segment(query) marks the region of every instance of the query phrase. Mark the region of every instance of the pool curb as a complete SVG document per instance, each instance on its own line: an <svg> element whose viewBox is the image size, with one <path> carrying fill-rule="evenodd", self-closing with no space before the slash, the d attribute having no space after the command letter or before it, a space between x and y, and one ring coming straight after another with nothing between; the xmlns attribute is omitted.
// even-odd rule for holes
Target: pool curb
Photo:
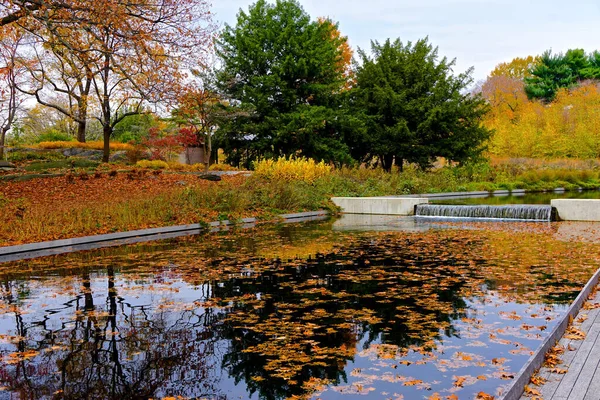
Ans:
<svg viewBox="0 0 600 400"><path fill-rule="evenodd" d="M593 290L600 283L600 268L588 282L575 300L571 305L559 324L557 324L550 334L542 343L521 369L509 387L506 393L501 396L499 400L519 400L523 394L525 386L528 385L531 377L542 365L544 361L546 353L562 338L569 325L570 318L575 318Z"/></svg>
<svg viewBox="0 0 600 400"><path fill-rule="evenodd" d="M237 221L224 220L211 222L207 224L192 224L153 228L73 238L11 246L0 247L0 263L5 262L29 259L40 257L115 246L193 235L202 233L226 230L234 226L238 226L244 229L255 227L259 222L256 218L245 218ZM263 222L288 223L304 222L325 219L329 214L326 210L278 215L275 220Z"/></svg>

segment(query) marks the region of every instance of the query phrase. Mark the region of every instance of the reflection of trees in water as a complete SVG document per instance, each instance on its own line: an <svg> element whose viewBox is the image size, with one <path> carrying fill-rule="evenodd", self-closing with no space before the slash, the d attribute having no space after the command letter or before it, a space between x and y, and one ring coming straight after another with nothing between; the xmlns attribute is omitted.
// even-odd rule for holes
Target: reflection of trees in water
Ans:
<svg viewBox="0 0 600 400"><path fill-rule="evenodd" d="M415 262L414 248L382 243L363 241L339 254L331 254L297 262L274 262L265 270L266 261L251 259L241 262L265 272L240 274L230 280L213 283L214 295L226 307L227 316L218 329L218 336L231 340L231 346L223 360L223 366L236 381L245 381L250 393L258 392L261 398L277 399L306 394L306 384L316 378L338 383L346 380L344 369L348 361L354 359L357 343L363 339L365 348L374 342L397 346L398 355L410 347L421 346L430 348L443 339L439 328L448 336L459 334L452 322L465 316L465 303L462 290L470 276L466 271L472 268L467 259L449 256L443 247L425 256L425 261ZM280 371L286 368L292 370L287 376ZM273 363L278 369L269 368L269 362ZM444 253L444 257L435 258L437 253ZM293 328L302 330L296 335Z"/></svg>
<svg viewBox="0 0 600 400"><path fill-rule="evenodd" d="M345 367L356 355L358 342L365 346L382 343L396 356L406 354L406 349L419 347L425 351L448 336L459 335L453 322L465 316L465 297L481 295L481 287L492 286L503 272L510 281L532 271L520 266L508 272L483 260L481 241L471 235L451 234L442 235L366 235L344 240L333 252L304 260L270 261L251 256L259 247L250 235L220 243L210 252L199 252L195 244L142 257L125 258L130 276L142 276L140 283L153 281L147 278L164 270L206 291L197 293L205 306L186 311L132 306L115 284L115 272L109 263L118 264L118 258L102 258L100 265L107 265L106 298L102 300L92 292L90 269L82 268L78 273L81 288L57 315L47 314L44 319L33 325L24 324L19 296L27 298L26 287L18 288L15 281L5 281L5 302L14 305L14 324L21 339L15 345L18 351L36 350L40 355L9 366L0 366L0 382L26 397L50 396L60 390L59 398L138 398L180 394L187 397L220 397L218 372L224 370L237 382L244 382L249 393L269 400L310 393L310 385L321 380L338 383L346 380ZM559 276L537 274L532 277L536 284L559 282ZM72 320L64 320L60 328L53 327L60 316L70 317L70 309L75 311ZM295 239L285 237L272 243L292 243ZM236 253L237 246L244 246L243 255ZM64 269L67 279L73 270Z"/></svg>
<svg viewBox="0 0 600 400"><path fill-rule="evenodd" d="M132 307L116 292L114 268L110 267L106 270L108 294L104 305L95 305L89 273L84 272L81 276L81 294L65 303L65 307L74 309L75 313L73 320L63 320L61 328L53 330L45 327L50 315L28 327L24 325L18 306L14 300L12 282L5 282L5 301L15 305L16 332L19 337L16 347L19 352L33 351L40 352L35 357L21 360L3 368L2 378L3 384L23 398L40 398L46 396L73 399L136 399L167 396L205 397L222 398L215 386L216 378L213 354L215 342L208 331L205 315L198 315L191 311L176 313L148 311L143 307Z"/></svg>

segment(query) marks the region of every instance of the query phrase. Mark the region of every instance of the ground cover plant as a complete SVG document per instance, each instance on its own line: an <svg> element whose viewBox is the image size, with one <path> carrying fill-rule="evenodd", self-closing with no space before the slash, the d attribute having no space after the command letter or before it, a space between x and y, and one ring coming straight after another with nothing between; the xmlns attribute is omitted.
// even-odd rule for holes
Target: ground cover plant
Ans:
<svg viewBox="0 0 600 400"><path fill-rule="evenodd" d="M62 396L126 397L133 386L146 397L198 398L208 393L246 398L254 396L271 399L319 397L325 399L359 395L412 399L494 398L500 395L592 274L598 262L598 244L564 240L557 225L537 224L469 224L417 233L398 232L364 233L332 231L332 222L316 224L214 234L0 265L0 358L3 362L0 387L11 394L42 396L60 392Z"/></svg>

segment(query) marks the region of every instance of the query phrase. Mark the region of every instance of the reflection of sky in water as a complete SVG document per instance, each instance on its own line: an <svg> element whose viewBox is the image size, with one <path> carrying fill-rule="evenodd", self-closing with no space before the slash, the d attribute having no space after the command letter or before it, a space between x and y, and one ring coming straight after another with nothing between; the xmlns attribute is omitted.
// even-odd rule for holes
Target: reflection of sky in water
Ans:
<svg viewBox="0 0 600 400"><path fill-rule="evenodd" d="M509 373L518 371L525 360L541 341L543 333L537 329L526 331L519 329L522 324L534 326L548 326L545 317L556 317L558 312L544 312L543 307L503 302L491 293L487 298L469 301L466 322L458 322L459 336L444 337L442 345L429 356L410 351L407 356L388 359L385 352L382 359L377 350L382 342L377 339L368 345L366 338L357 344L356 355L345 367L348 382L342 382L338 388L331 387L319 396L325 399L335 398L341 393L376 390L371 394L386 396L395 394L414 395L416 388L403 386L404 382L420 379L425 382L414 386L445 394L452 393L452 386L447 383L454 381L456 376L472 376L466 382L469 386L461 391L461 395L483 391L494 393L501 382L496 377L503 371ZM145 317L151 320L159 315L163 325L167 327L176 326L182 322L193 325L194 320L200 320L205 310L201 307L183 311L179 309L195 302L205 300L204 295L210 288L206 286L194 287L177 280L161 279L164 283L136 281L128 281L126 275L120 275L115 283L118 301L118 326L127 327L130 320L143 313ZM53 279L33 281L28 287L27 297L21 302L22 318L30 341L43 340L48 332L67 331L73 327L73 310L81 306L82 298L74 293L64 295L61 283ZM215 371L219 392L231 398L248 397L243 382L237 384L225 373ZM96 274L91 277L91 290L97 309L106 311L105 303L108 296L107 277ZM0 317L0 335L16 335L13 313L6 313ZM228 347L228 340L217 340L215 344L215 358ZM510 316L513 311L524 319L517 321L499 318L499 310ZM495 369L491 363L492 358L508 358L504 365ZM496 332L497 339L511 342L506 344L490 341L489 332ZM16 351L15 347L4 342L0 348L4 351ZM542 320L529 317L536 313L542 315ZM410 365L398 364L399 359L409 361ZM484 362L486 367L476 367L475 362ZM42 314L34 311L42 308L46 311ZM565 312L565 307L559 307L559 313ZM72 287L81 283L74 279ZM422 360L429 360L426 364L419 365ZM511 355L510 350L519 352Z"/></svg>
<svg viewBox="0 0 600 400"><path fill-rule="evenodd" d="M317 308L332 310L360 310L377 303L377 298L366 301L360 291L375 285L375 291L396 287L404 279L401 274L368 281L369 276L359 275L357 281L343 276L344 272L367 271L382 265L359 266L341 263L335 257L324 264L313 259L304 270L297 261L288 268L277 266L254 274L248 264L240 263L238 273L226 274L208 284L191 284L183 264L163 263L161 267L110 269L100 268L90 272L64 273L29 280L5 279L2 285L3 304L0 309L0 355L5 363L0 369L0 399L9 398L7 386L36 387L33 397L50 397L62 388L61 366L66 360L81 357L79 368L86 369L93 363L95 376L84 376L70 369L66 376L71 384L85 391L84 378L106 386L111 382L98 378L114 372L115 364L119 364L118 385L125 386L152 378L151 395L220 398L260 398L259 391L249 392L249 387L261 390L264 398L277 398L282 393L298 393L285 387L281 379L254 382L255 375L265 373L260 354L239 353L240 345L255 339L249 332L265 329L260 311L272 300L276 310L280 304L325 298L329 300L312 307L280 308L281 316L291 315L291 320L302 323ZM516 291L502 292L482 278L474 296L446 299L470 272L477 276L479 267L466 265L454 283L444 286L454 267L438 276L436 284L441 286L440 302L456 308L448 315L443 307L434 311L443 322L447 317L452 328L433 339L431 332L423 332L423 340L433 340L431 352L403 336L416 334L388 322L384 314L378 316L382 322L347 321L353 323L350 357L327 362L336 372L339 382L320 388L315 396L325 399L347 398L360 393L376 398L393 398L403 395L405 399L419 399L438 393L443 397L455 393L461 398L472 398L481 391L495 395L521 367L552 328L556 318L566 312L567 305L546 305L520 301ZM431 251L405 273L411 297L428 304L421 296L439 292L422 287L430 279L433 268L447 268L428 259L439 250L448 264L453 250L457 255L463 250L440 247ZM318 294L322 287L331 292L356 290L355 296L332 299ZM248 313L248 326L241 329L229 320L235 312ZM404 291L389 299L402 310ZM420 267L423 274L423 282L412 287L409 281L417 276ZM381 253L384 261L389 248L370 249L374 258ZM14 351L29 352L22 361L10 356ZM276 343L279 338L258 335L262 341ZM315 339L319 346L329 346L326 336ZM395 340L408 343L407 348L397 347ZM350 246L343 245L344 252L358 251ZM327 318L309 320L318 325ZM280 287L269 292L270 282ZM100 352L100 358L94 361L93 351ZM270 252L275 243L267 241ZM118 398L128 398L127 394L119 393ZM413 304L409 310L421 310ZM155 363L148 362L153 357L158 357ZM228 250L236 247L227 243ZM25 373L27 379L17 378Z"/></svg>

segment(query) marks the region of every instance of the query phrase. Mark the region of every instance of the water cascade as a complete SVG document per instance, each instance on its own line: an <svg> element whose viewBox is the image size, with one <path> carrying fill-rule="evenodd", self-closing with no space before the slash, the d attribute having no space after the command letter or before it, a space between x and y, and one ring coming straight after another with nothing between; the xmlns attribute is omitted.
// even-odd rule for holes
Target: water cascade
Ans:
<svg viewBox="0 0 600 400"><path fill-rule="evenodd" d="M552 206L548 205L500 205L496 206L486 205L438 205L424 204L416 206L415 213L417 217L451 218L470 219L494 219L511 220L534 221L551 221L556 220L556 214Z"/></svg>

